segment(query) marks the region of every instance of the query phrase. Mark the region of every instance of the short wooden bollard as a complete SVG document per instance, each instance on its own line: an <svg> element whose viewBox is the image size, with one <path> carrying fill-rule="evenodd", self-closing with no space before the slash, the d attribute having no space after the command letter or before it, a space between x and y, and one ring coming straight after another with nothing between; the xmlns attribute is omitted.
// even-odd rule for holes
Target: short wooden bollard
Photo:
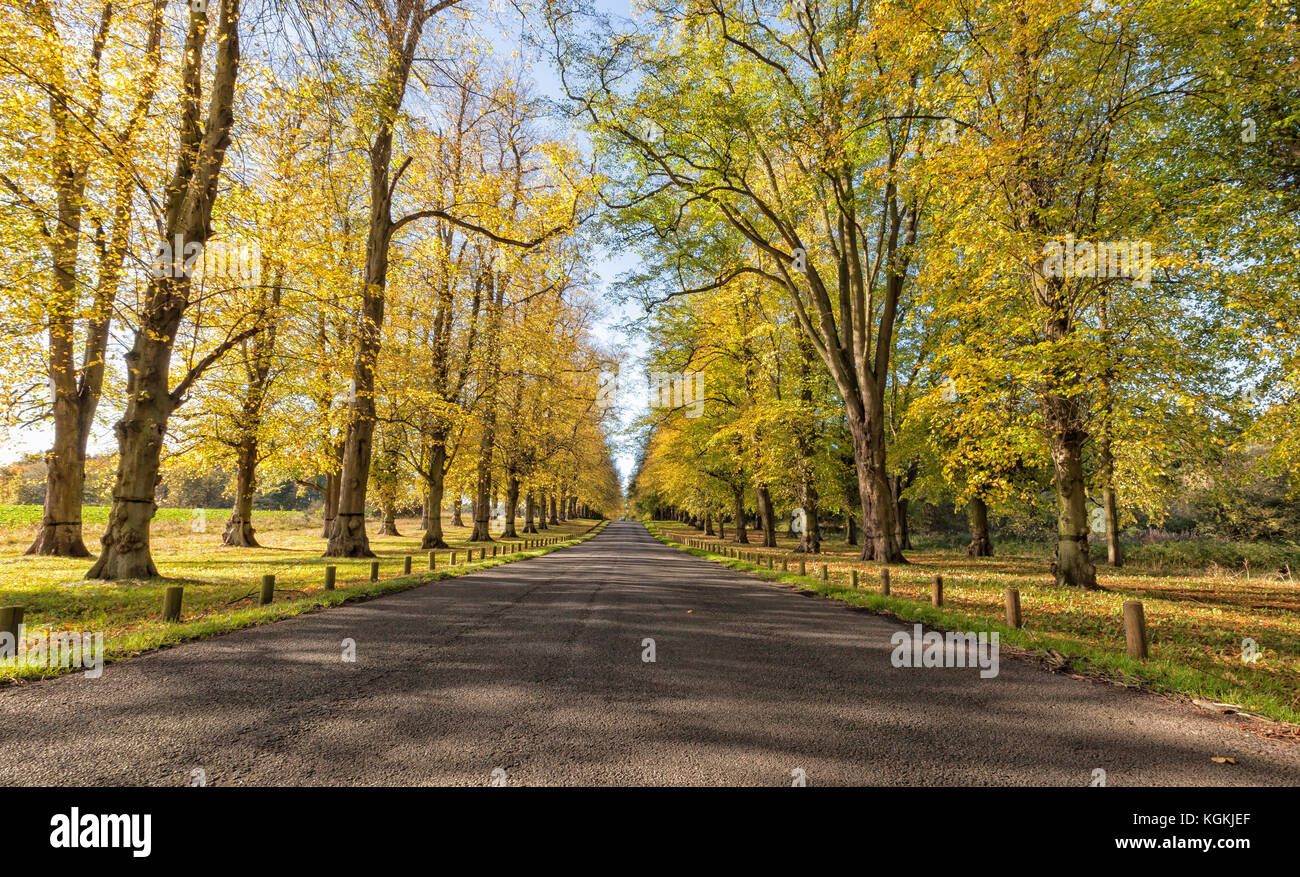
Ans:
<svg viewBox="0 0 1300 877"><path fill-rule="evenodd" d="M450 559L449 564L453 566L457 563L457 551L452 551L450 555Z"/></svg>
<svg viewBox="0 0 1300 877"><path fill-rule="evenodd" d="M410 575L412 571L412 559L411 555L406 555L404 558L403 571L404 575Z"/></svg>
<svg viewBox="0 0 1300 877"><path fill-rule="evenodd" d="M276 578L274 574L267 574L262 577L260 597L260 605L268 605L272 603L274 595L274 590Z"/></svg>
<svg viewBox="0 0 1300 877"><path fill-rule="evenodd" d="M165 589L162 619L166 622L178 622L180 618L183 588L179 586L170 586Z"/></svg>
<svg viewBox="0 0 1300 877"><path fill-rule="evenodd" d="M821 565L821 577L823 582L828 584L829 580L829 576L828 569L827 565Z"/></svg>
<svg viewBox="0 0 1300 877"><path fill-rule="evenodd" d="M372 561L370 567L370 582L378 581L379 577L379 561Z"/></svg>
<svg viewBox="0 0 1300 877"><path fill-rule="evenodd" d="M498 546L494 545L492 548L492 557L495 558L498 556Z"/></svg>
<svg viewBox="0 0 1300 877"><path fill-rule="evenodd" d="M859 574L857 569L853 569L850 574L851 586L855 590L859 588Z"/></svg>
<svg viewBox="0 0 1300 877"><path fill-rule="evenodd" d="M769 570L774 569L774 558L769 555L767 558L767 566Z"/></svg>
<svg viewBox="0 0 1300 877"><path fill-rule="evenodd" d="M1006 611L1006 622L1009 627L1018 628L1022 627L1021 620L1021 616L1020 595L1018 589L1013 588L1009 588L1004 590L1004 596Z"/></svg>
<svg viewBox="0 0 1300 877"><path fill-rule="evenodd" d="M1124 601L1123 609L1127 654L1131 657L1145 660L1149 657L1146 626L1143 605L1140 601Z"/></svg>
<svg viewBox="0 0 1300 877"><path fill-rule="evenodd" d="M788 558L782 558L782 572L788 572Z"/></svg>
<svg viewBox="0 0 1300 877"><path fill-rule="evenodd" d="M806 560L801 558L799 564L799 576L806 576Z"/></svg>
<svg viewBox="0 0 1300 877"><path fill-rule="evenodd" d="M881 581L880 592L882 596L890 596L890 571L887 569L881 569Z"/></svg>
<svg viewBox="0 0 1300 877"><path fill-rule="evenodd" d="M942 576L935 575L932 584L932 606L939 607L943 605L943 583Z"/></svg>
<svg viewBox="0 0 1300 877"><path fill-rule="evenodd" d="M325 567L324 576L324 590L330 591L335 589L337 569L335 565L329 565Z"/></svg>
<svg viewBox="0 0 1300 877"><path fill-rule="evenodd" d="M25 606L15 605L11 606L0 607L0 632L7 632L11 634L16 644L18 639L25 612Z"/></svg>
<svg viewBox="0 0 1300 877"><path fill-rule="evenodd" d="M436 560L435 551L432 550L428 552L428 557L427 562L428 570L432 571L436 569Z"/></svg>
<svg viewBox="0 0 1300 877"><path fill-rule="evenodd" d="M480 549L480 560L486 560L487 556L487 547L485 546Z"/></svg>

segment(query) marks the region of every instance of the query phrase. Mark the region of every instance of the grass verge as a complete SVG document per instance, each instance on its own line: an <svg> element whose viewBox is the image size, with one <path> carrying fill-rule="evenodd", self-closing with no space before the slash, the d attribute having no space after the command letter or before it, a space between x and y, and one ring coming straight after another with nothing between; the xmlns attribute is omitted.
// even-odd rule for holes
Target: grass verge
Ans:
<svg viewBox="0 0 1300 877"><path fill-rule="evenodd" d="M586 541L604 529L608 521L571 521L529 538L559 537L562 542L466 563L466 543L453 542L459 563L449 566L450 551L437 551L438 569L427 571L427 553L418 550L418 537L372 538L382 568L390 577L369 581L370 560L320 558L318 544L309 558L282 543L319 540L317 530L277 532L279 545L265 549L236 549L210 546L211 539L184 538L189 548L166 541L155 553L161 571L181 574L144 581L102 583L62 579L70 571L84 571L90 561L55 558L0 557L0 605L25 604L28 636L90 631L104 632L104 663L122 660L149 651L335 606L368 599L542 555ZM19 664L12 659L0 661L0 685L16 681L46 678L83 669ZM181 622L161 621L162 594L171 584L185 587ZM264 571L277 574L277 599L270 606L256 606L257 583ZM322 581L326 564L337 567L336 589L326 592ZM411 554L414 569L409 576L391 569Z"/></svg>

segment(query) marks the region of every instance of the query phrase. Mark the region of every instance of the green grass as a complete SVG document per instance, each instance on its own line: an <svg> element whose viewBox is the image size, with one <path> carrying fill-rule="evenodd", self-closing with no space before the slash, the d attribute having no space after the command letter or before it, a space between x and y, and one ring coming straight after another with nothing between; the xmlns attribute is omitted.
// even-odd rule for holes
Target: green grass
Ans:
<svg viewBox="0 0 1300 877"><path fill-rule="evenodd" d="M763 555L762 567L690 547L685 550L769 580L779 581L910 622L918 621L945 630L999 632L1001 644L1042 653L1054 651L1068 658L1071 669L1169 693L1238 705L1247 711L1288 723L1300 722L1300 589L1292 578L1273 572L1262 575L1213 570L1191 573L1099 568L1100 591L1086 591L1055 584L1042 557L1008 556L973 559L954 551L910 551L909 564L891 566L891 596L878 594L881 565L857 560L852 547L823 543L824 555L805 555L809 576L798 576L794 541L781 538L777 547L740 546ZM1126 656L1121 604L1131 598L1144 602L1151 656L1143 662ZM1014 629L1004 625L1004 588L1019 588L1024 628ZM673 522L653 522L650 529L660 540L673 545L684 536L701 537L698 531ZM944 577L944 606L930 606L931 581L936 573ZM1242 642L1247 637L1257 642L1259 661L1242 662ZM859 570L860 590L848 586L852 569ZM781 558L791 559L791 573L780 573ZM821 582L820 565L827 564L830 583ZM766 570L766 555L772 555L777 570Z"/></svg>
<svg viewBox="0 0 1300 877"><path fill-rule="evenodd" d="M190 533L188 511L182 528L153 527L151 543L161 578L115 582L84 581L90 560L22 556L25 540L10 538L0 552L0 606L23 605L28 633L103 632L106 661L118 660L152 649L407 588L555 550L555 546L494 558L465 562L465 548L470 545L468 528L445 527L447 540L458 553L458 565L449 568L450 551L437 551L437 571L427 571L427 551L421 550L418 520L399 520L400 537L371 536L371 546L380 561L380 581L369 582L370 559L323 558L319 518L303 527L304 513L256 512L253 521L263 549L231 548L220 544L220 529L209 516L207 533ZM565 544L594 535L594 521L578 519L527 538L567 537ZM181 623L163 622L160 616L166 587L184 586ZM57 670L19 665L0 660L0 680L56 675ZM256 604L262 575L276 574L275 603L264 608ZM337 567L336 591L323 590L324 566ZM405 556L412 555L412 576L402 576Z"/></svg>

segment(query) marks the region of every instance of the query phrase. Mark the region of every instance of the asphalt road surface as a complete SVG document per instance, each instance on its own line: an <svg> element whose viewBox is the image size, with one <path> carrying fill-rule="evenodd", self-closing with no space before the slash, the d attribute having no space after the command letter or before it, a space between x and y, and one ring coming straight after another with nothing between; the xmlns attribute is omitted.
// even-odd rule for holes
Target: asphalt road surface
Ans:
<svg viewBox="0 0 1300 877"><path fill-rule="evenodd" d="M489 784L526 785L790 785L801 770L809 786L838 784L1089 785L1098 767L1109 784L1300 784L1300 748L1240 731L1230 721L1162 697L1048 672L1033 662L1003 655L997 677L983 680L978 668L894 668L890 636L911 626L767 584L659 544L637 523L618 522L580 546L385 597L179 646L108 666L100 680L77 675L0 690L0 785L187 785L200 769L209 785ZM344 638L356 642L356 662L342 661ZM646 637L654 640L655 662L644 661ZM1214 756L1235 757L1235 766L1213 763Z"/></svg>

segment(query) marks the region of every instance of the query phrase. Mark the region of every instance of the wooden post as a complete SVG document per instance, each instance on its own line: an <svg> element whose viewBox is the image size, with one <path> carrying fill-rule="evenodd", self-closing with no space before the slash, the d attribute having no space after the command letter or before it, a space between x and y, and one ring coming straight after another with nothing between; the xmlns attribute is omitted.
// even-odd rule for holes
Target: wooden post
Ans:
<svg viewBox="0 0 1300 877"><path fill-rule="evenodd" d="M782 572L788 572L788 558L783 557L782 562Z"/></svg>
<svg viewBox="0 0 1300 877"><path fill-rule="evenodd" d="M404 558L404 575L410 575L412 571L412 559L411 555L406 555Z"/></svg>
<svg viewBox="0 0 1300 877"><path fill-rule="evenodd" d="M887 568L881 570L881 581L880 592L882 596L890 596L890 572Z"/></svg>
<svg viewBox="0 0 1300 877"><path fill-rule="evenodd" d="M324 590L330 591L335 589L336 579L336 566L332 565L325 566L324 581Z"/></svg>
<svg viewBox="0 0 1300 877"><path fill-rule="evenodd" d="M799 576L806 576L806 560L803 558L801 558L799 564Z"/></svg>
<svg viewBox="0 0 1300 877"><path fill-rule="evenodd" d="M859 574L857 568L851 570L851 587L855 590L859 588Z"/></svg>
<svg viewBox="0 0 1300 877"><path fill-rule="evenodd" d="M169 622L179 622L182 602L183 587L179 586L170 586L166 588L164 597L163 620Z"/></svg>
<svg viewBox="0 0 1300 877"><path fill-rule="evenodd" d="M434 549L428 552L428 570L433 571L436 569L436 558Z"/></svg>
<svg viewBox="0 0 1300 877"><path fill-rule="evenodd" d="M935 607L941 607L943 604L943 580L941 575L935 575L932 584L932 605Z"/></svg>
<svg viewBox="0 0 1300 877"><path fill-rule="evenodd" d="M821 567L821 578L824 583L829 583L829 578L828 567L824 563Z"/></svg>
<svg viewBox="0 0 1300 877"><path fill-rule="evenodd" d="M767 558L767 566L769 570L774 569L774 559L770 554Z"/></svg>
<svg viewBox="0 0 1300 877"><path fill-rule="evenodd" d="M267 574L262 577L260 597L260 605L268 605L272 603L274 595L274 589L276 578L274 574Z"/></svg>
<svg viewBox="0 0 1300 877"><path fill-rule="evenodd" d="M1006 588L1004 594L1006 613L1006 621L1008 625L1013 628L1021 628L1021 616L1020 595L1018 589L1012 588Z"/></svg>
<svg viewBox="0 0 1300 877"><path fill-rule="evenodd" d="M451 551L449 564L453 566L456 565L457 559L457 551Z"/></svg>
<svg viewBox="0 0 1300 877"><path fill-rule="evenodd" d="M1140 601L1124 601L1123 610L1127 651L1128 656L1144 660L1149 657L1146 627L1143 605Z"/></svg>
<svg viewBox="0 0 1300 877"><path fill-rule="evenodd" d="M379 561L372 561L370 567L370 582L378 581L379 577Z"/></svg>
<svg viewBox="0 0 1300 877"><path fill-rule="evenodd" d="M25 607L20 605L0 607L0 632L8 632L13 636L16 647L25 612Z"/></svg>

